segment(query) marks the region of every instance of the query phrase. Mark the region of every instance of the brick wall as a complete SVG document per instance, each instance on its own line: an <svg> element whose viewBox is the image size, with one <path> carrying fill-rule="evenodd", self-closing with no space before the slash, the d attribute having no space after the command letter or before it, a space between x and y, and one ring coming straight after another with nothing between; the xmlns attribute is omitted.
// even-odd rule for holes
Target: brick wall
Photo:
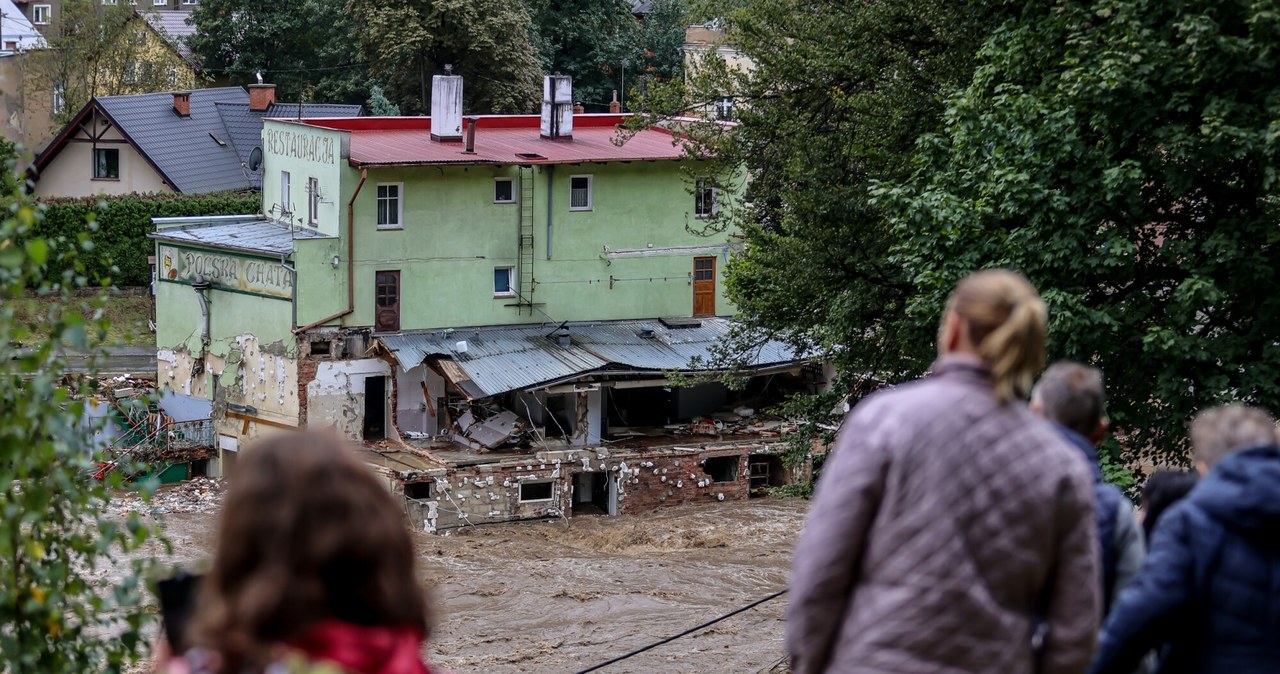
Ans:
<svg viewBox="0 0 1280 674"><path fill-rule="evenodd" d="M307 427L308 408L307 385L316 378L317 363L311 356L310 342L306 335L301 335L296 338L298 356L297 363L298 411L298 427Z"/></svg>
<svg viewBox="0 0 1280 674"><path fill-rule="evenodd" d="M666 455L636 456L628 459L627 466L633 475L623 480L619 514L638 514L652 511L665 506L735 500L744 500L748 498L747 451L740 449L730 451L711 452L676 456ZM711 475L705 472L705 461L711 457L737 457L736 479L732 482L714 482Z"/></svg>

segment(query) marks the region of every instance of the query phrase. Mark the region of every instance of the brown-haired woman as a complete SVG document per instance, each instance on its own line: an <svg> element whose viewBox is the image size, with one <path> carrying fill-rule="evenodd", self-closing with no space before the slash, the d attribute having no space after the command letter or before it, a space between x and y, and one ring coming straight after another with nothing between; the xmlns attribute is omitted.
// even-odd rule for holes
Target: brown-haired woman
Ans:
<svg viewBox="0 0 1280 674"><path fill-rule="evenodd" d="M429 626L428 602L415 572L414 549L401 511L374 473L331 435L316 433L278 435L246 449L238 460L221 517L218 546L210 573L202 582L188 641L196 647L166 667L169 672L211 672L312 671L311 666L336 667L353 674L428 674L420 654Z"/></svg>
<svg viewBox="0 0 1280 674"><path fill-rule="evenodd" d="M939 356L929 377L869 396L850 412L826 466L795 554L786 624L787 644L795 674L823 672L1020 673L1081 673L1090 661L1100 613L1091 476L1081 456L1046 422L1034 416L1022 400L1044 362L1047 310L1030 283L1017 273L994 270L976 273L960 281L950 297L939 334Z"/></svg>

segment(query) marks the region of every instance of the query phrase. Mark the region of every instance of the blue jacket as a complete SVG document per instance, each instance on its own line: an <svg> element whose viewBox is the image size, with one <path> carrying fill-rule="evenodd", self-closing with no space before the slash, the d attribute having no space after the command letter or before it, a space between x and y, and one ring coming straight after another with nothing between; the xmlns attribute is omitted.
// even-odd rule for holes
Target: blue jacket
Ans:
<svg viewBox="0 0 1280 674"><path fill-rule="evenodd" d="M1117 542L1117 522L1121 507L1127 501L1118 488L1105 482L1097 452L1094 446L1083 435L1053 421L1058 432L1083 455L1093 475L1094 507L1098 535L1101 566L1101 584L1104 615L1109 611L1117 584L1117 568L1120 553Z"/></svg>
<svg viewBox="0 0 1280 674"><path fill-rule="evenodd" d="M1124 674L1131 671L1147 651L1162 644L1169 644L1161 674L1271 674L1280 670L1280 448L1273 445L1243 449L1221 460L1181 503L1168 510L1157 525L1147 560L1136 582L1120 595L1105 626L1099 651L1091 671L1097 674Z"/></svg>

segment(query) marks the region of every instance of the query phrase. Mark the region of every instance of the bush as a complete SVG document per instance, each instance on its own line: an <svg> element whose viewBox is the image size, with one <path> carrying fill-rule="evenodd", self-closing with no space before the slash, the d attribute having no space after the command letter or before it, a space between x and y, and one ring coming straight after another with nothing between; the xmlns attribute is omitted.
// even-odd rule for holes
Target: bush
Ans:
<svg viewBox="0 0 1280 674"><path fill-rule="evenodd" d="M260 196L256 193L232 193L188 194L164 193L102 197L59 198L45 200L43 204L43 219L36 223L29 235L55 242L74 242L80 234L88 231L94 253L83 260L87 276L107 278L116 286L136 286L149 284L151 279L147 258L155 249L147 234L154 230L151 217L167 217L246 214L260 212ZM51 260L50 275L57 276L64 270Z"/></svg>

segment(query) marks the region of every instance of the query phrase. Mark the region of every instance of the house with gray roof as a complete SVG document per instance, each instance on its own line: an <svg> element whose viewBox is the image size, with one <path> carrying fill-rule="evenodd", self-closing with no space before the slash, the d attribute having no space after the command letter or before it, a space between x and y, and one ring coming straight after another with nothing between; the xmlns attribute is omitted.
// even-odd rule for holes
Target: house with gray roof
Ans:
<svg viewBox="0 0 1280 674"><path fill-rule="evenodd" d="M306 104L276 102L274 84L259 84L248 87L220 87L179 92L93 97L38 156L30 170L37 196L53 197L160 192L201 193L234 190L256 190L261 188L261 135L265 118L311 119L360 116L363 110L357 105Z"/></svg>

